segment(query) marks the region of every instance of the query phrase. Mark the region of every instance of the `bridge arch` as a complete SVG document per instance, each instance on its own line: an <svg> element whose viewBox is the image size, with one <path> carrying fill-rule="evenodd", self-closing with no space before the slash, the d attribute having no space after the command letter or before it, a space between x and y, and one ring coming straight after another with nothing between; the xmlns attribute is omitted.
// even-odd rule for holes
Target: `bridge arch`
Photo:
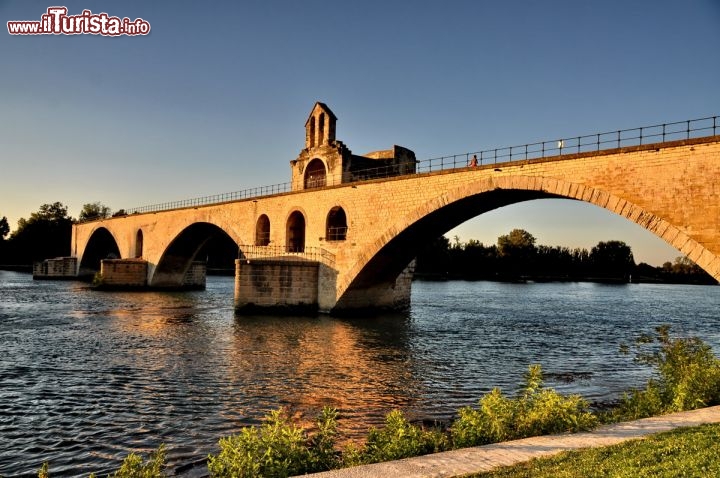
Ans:
<svg viewBox="0 0 720 478"><path fill-rule="evenodd" d="M472 218L500 207L536 199L555 198L579 200L601 207L621 216L643 227L662 239L712 274L708 266L717 259L713 253L665 219L627 200L597 188L552 178L521 176L487 177L451 190L421 205L388 227L375 241L358 254L357 259L339 281L336 309L353 308L372 299L373 294L368 292L376 288L394 287L396 279L417 255L422 245Z"/></svg>
<svg viewBox="0 0 720 478"><path fill-rule="evenodd" d="M208 254L212 251L224 251L225 255L232 254L232 260L238 256L238 245L226 231L217 225L207 222L197 222L186 227L174 237L162 254L148 281L150 287L175 287L184 285L185 277L194 261L199 260L212 262ZM213 247L208 247L211 243Z"/></svg>
<svg viewBox="0 0 720 478"><path fill-rule="evenodd" d="M81 275L91 275L100 271L100 266L101 260L109 258L121 258L120 248L116 239L112 233L106 227L98 227L93 231L88 240L80 260L79 270Z"/></svg>

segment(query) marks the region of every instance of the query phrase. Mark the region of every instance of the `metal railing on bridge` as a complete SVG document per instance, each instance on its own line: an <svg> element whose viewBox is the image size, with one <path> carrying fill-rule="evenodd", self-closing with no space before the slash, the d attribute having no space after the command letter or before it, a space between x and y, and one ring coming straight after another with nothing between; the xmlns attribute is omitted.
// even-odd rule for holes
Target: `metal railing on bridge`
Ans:
<svg viewBox="0 0 720 478"><path fill-rule="evenodd" d="M506 147L475 151L420 160L409 166L416 172L407 174L401 174L404 165L397 164L354 171L355 182L369 180L468 167L473 156L477 158L477 165L499 164L509 162L599 151L645 144L714 136L720 132L720 123L717 116L703 118L586 135ZM292 191L290 182L252 188L239 191L150 205L119 211L115 216L163 211L167 210L201 206L246 199L263 197ZM317 188L337 185L342 182L341 177L327 176L324 183L317 183Z"/></svg>
<svg viewBox="0 0 720 478"><path fill-rule="evenodd" d="M126 214L143 213L160 211L213 204L273 195L290 191L290 182L246 189L244 190L182 200L169 202L134 208L122 211Z"/></svg>
<svg viewBox="0 0 720 478"><path fill-rule="evenodd" d="M329 266L335 266L335 255L329 251L320 247L304 247L297 249L280 246L275 246L239 245L239 250L238 259L251 261L261 259L275 259L279 260L300 262L305 261L311 261L320 262Z"/></svg>
<svg viewBox="0 0 720 478"><path fill-rule="evenodd" d="M428 159L419 162L418 172L428 172L469 166L472 156L476 156L478 165L496 164L509 162L599 151L634 146L695 138L715 136L720 132L720 123L717 116L696 119L607 132L526 144L465 153Z"/></svg>

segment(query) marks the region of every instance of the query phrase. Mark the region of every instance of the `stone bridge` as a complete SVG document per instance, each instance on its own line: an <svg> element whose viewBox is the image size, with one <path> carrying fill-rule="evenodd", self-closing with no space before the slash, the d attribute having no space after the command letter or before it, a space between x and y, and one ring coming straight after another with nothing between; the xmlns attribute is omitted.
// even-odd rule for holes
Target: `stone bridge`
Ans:
<svg viewBox="0 0 720 478"><path fill-rule="evenodd" d="M101 269L102 276L112 284L156 288L204 287L204 271L198 255L209 241L221 236L237 248L235 302L238 309L301 307L333 313L366 308L402 308L409 304L413 260L423 245L469 219L502 206L543 198L567 198L600 206L644 227L693 260L716 279L720 280L720 138L715 133L715 118L710 136L527 159L504 162L466 166L466 159L448 169L420 172L412 151L401 147L355 156L335 137L335 117L325 105L317 102L306 124L306 147L292 163L292 182L284 192L207 204L173 205L171 209L140 212L74 225L71 248L78 272ZM119 259L104 259L111 253ZM556 144L562 154L563 142Z"/></svg>

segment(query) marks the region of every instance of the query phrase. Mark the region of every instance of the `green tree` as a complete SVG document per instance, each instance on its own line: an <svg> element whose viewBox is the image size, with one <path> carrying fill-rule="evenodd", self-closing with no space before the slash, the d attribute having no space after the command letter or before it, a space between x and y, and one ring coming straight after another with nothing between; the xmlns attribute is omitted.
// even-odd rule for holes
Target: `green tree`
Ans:
<svg viewBox="0 0 720 478"><path fill-rule="evenodd" d="M552 247L540 244L537 248L536 274L545 278L568 278L572 277L574 273L573 254L571 250L566 247L556 246Z"/></svg>
<svg viewBox="0 0 720 478"><path fill-rule="evenodd" d="M513 255L522 252L527 254L528 253L534 252L536 239L532 234L525 230L521 229L514 229L509 234L498 237L498 251L501 256Z"/></svg>
<svg viewBox="0 0 720 478"><path fill-rule="evenodd" d="M67 213L68 208L58 201L54 203L42 205L37 212L32 213L29 219L21 218L18 222L18 228L10 235L6 260L11 263L18 264L27 264L48 258L69 255L73 219Z"/></svg>
<svg viewBox="0 0 720 478"><path fill-rule="evenodd" d="M8 222L6 217L2 217L0 220L0 264L4 264L8 262L6 257L7 253L7 242L5 238L8 234L10 230Z"/></svg>
<svg viewBox="0 0 720 478"><path fill-rule="evenodd" d="M514 229L509 234L498 237L497 249L503 272L513 278L524 276L535 272L535 260L537 253L535 245L536 239L532 234L525 230L521 229Z"/></svg>
<svg viewBox="0 0 720 478"><path fill-rule="evenodd" d="M592 264L593 273L602 278L628 280L635 267L635 261L630 246L621 241L611 240L612 241L600 242L590 250L590 260Z"/></svg>
<svg viewBox="0 0 720 478"><path fill-rule="evenodd" d="M107 206L99 202L90 203L84 204L79 216L79 221L86 221L105 218L110 217L111 213L111 209Z"/></svg>
<svg viewBox="0 0 720 478"><path fill-rule="evenodd" d="M660 279L666 282L677 283L716 284L718 282L704 270L686 256L680 256L675 258L674 262L665 262L661 267L657 268L657 274Z"/></svg>
<svg viewBox="0 0 720 478"><path fill-rule="evenodd" d="M0 241L4 240L7 235L9 234L10 230L8 222L6 217L4 215L0 220Z"/></svg>
<svg viewBox="0 0 720 478"><path fill-rule="evenodd" d="M677 256L674 261L670 268L672 273L677 274L682 274L687 275L700 273L702 269L698 267L695 263L686 256Z"/></svg>
<svg viewBox="0 0 720 478"><path fill-rule="evenodd" d="M58 222L71 219L68 215L68 208L60 202L51 203L41 205L38 211L31 214L29 222L52 221Z"/></svg>

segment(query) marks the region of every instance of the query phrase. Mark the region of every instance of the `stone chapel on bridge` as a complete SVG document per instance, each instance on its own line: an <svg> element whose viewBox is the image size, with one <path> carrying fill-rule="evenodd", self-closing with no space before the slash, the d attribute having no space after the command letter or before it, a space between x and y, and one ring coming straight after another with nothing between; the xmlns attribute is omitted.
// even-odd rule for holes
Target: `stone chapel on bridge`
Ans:
<svg viewBox="0 0 720 478"><path fill-rule="evenodd" d="M305 124L306 131L305 146L296 159L291 161L292 177L292 191L327 186L356 181L414 173L416 169L416 158L414 152L406 148L394 145L391 149L371 152L361 156L353 154L342 141L336 140L336 117L326 104L316 101Z"/></svg>

